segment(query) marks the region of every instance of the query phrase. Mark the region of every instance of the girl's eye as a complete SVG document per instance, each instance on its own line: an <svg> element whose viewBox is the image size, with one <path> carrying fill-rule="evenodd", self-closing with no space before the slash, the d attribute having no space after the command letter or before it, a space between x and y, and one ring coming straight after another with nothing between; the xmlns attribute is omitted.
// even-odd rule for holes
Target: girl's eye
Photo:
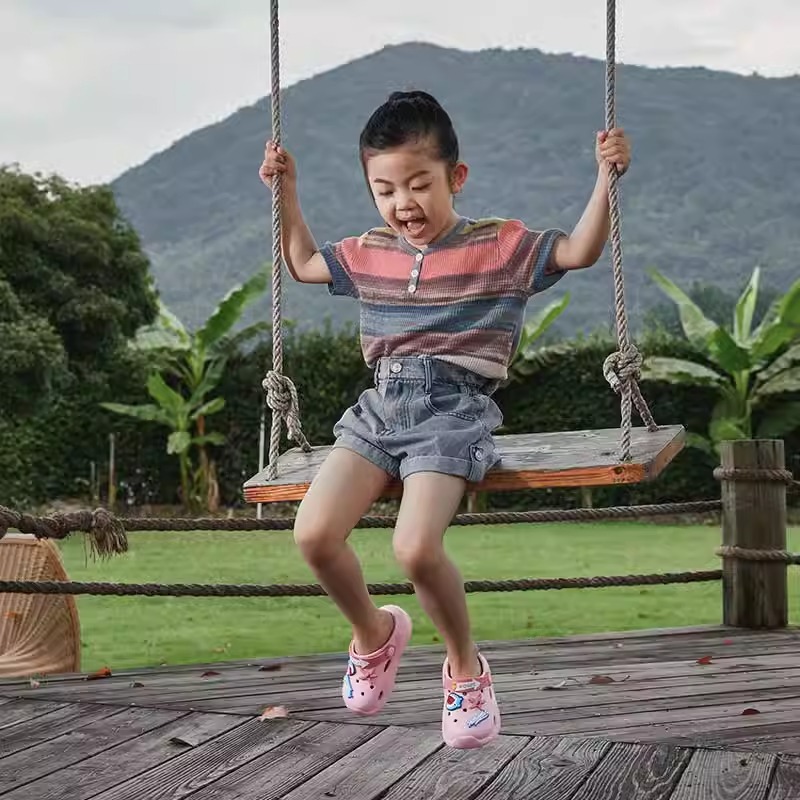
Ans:
<svg viewBox="0 0 800 800"><path fill-rule="evenodd" d="M379 192L379 196L384 197L386 197L391 196L392 192L390 191L386 191L382 192Z"/></svg>
<svg viewBox="0 0 800 800"><path fill-rule="evenodd" d="M427 184L419 186L413 187L412 186L412 191L423 191L429 188L431 184Z"/></svg>

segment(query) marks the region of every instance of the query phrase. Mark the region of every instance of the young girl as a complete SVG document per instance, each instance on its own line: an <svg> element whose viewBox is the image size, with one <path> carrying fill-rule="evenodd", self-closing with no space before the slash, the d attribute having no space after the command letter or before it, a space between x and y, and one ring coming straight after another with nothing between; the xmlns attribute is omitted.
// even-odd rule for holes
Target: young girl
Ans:
<svg viewBox="0 0 800 800"><path fill-rule="evenodd" d="M462 576L443 548L443 536L461 501L467 483L480 481L497 460L492 434L503 418L491 395L506 374L520 334L527 299L554 284L567 270L591 266L599 259L608 235L608 161L623 173L631 162L628 140L620 129L596 134L597 180L584 214L570 235L554 229L537 232L514 220L463 218L454 209L454 196L462 190L468 174L449 115L430 94L416 91L394 93L370 117L360 136L360 156L367 183L385 226L319 248L305 223L298 200L296 164L286 149L268 142L259 176L269 187L277 174L282 180L282 252L288 270L298 282L327 284L331 293L359 300L363 357L375 371L375 387L365 391L334 427L336 443L299 506L294 534L299 549L319 581L353 627L342 693L345 706L360 714L377 714L388 700L413 626L407 613L395 605L376 607L367 591L359 563L347 540L351 530L382 492L390 476L403 480L403 494L393 541L395 554L445 643L442 728L445 743L456 748L480 747L500 734L500 714L487 661L472 638Z"/></svg>

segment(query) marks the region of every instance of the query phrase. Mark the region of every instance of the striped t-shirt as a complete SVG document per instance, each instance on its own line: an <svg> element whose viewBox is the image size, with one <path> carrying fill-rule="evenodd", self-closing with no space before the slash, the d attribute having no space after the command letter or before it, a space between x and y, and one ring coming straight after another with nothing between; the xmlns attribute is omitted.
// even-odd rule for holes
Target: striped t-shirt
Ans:
<svg viewBox="0 0 800 800"><path fill-rule="evenodd" d="M504 379L521 334L526 302L534 294L547 289L565 274L554 266L552 257L555 241L565 234L556 228L536 233L517 220L490 219L471 220L463 217L446 236L420 251L389 228L375 228L360 236L326 244L320 249L332 276L329 292L359 299L362 353L368 366L374 366L378 358L427 355L454 363L490 379Z"/></svg>

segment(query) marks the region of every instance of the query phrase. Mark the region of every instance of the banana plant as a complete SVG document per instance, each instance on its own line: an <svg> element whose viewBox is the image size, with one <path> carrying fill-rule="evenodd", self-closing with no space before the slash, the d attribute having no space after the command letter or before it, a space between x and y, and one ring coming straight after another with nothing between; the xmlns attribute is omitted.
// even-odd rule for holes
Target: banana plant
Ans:
<svg viewBox="0 0 800 800"><path fill-rule="evenodd" d="M207 445L222 445L226 439L220 432L208 432L206 422L208 417L221 411L225 404L224 397L209 398L221 381L229 356L236 348L269 326L260 321L232 335L231 331L241 317L246 307L266 290L269 276L265 270L257 273L244 283L230 290L198 331L190 332L164 304L160 303L158 318L154 324L140 328L131 344L134 349L151 356L154 368L147 380L147 390L154 403L139 405L101 403L102 407L112 412L163 425L170 430L166 445L167 452L179 458L183 503L193 510L203 503L210 512L217 509L219 494L213 461L208 457ZM192 450L197 450L199 465L195 471Z"/></svg>
<svg viewBox="0 0 800 800"><path fill-rule="evenodd" d="M800 280L796 281L784 295L776 299L758 325L754 327L754 312L759 290L760 268L756 267L736 304L730 329L711 321L693 301L674 283L654 269L648 272L662 291L676 304L685 336L703 357L704 363L679 358L653 357L646 359L641 376L645 379L710 387L718 394L706 434L692 432L687 438L689 443L710 452L717 451L720 441L747 438L780 438L800 426L800 402L795 398L800 389Z"/></svg>
<svg viewBox="0 0 800 800"><path fill-rule="evenodd" d="M537 343L568 306L570 299L569 293L565 293L560 299L553 300L536 313L525 323L521 332L520 339L509 366L509 375L511 380L520 380L536 371L551 358L569 348L568 344L545 347L537 347Z"/></svg>

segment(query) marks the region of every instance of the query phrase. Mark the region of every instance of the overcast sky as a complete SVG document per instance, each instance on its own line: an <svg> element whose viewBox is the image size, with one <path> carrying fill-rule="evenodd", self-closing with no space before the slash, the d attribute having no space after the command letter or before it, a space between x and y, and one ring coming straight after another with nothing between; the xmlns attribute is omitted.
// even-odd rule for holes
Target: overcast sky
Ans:
<svg viewBox="0 0 800 800"><path fill-rule="evenodd" d="M268 0L0 0L0 163L18 162L26 170L54 171L81 183L108 180L197 128L220 119L268 93ZM567 52L601 58L604 54L605 3L601 0L404 0L392 4L367 0L283 0L282 45L284 85L391 44L417 39L470 50L488 47L536 47L548 52ZM800 74L800 0L620 0L618 59L625 62L654 66L697 65L736 72L778 76Z"/></svg>

